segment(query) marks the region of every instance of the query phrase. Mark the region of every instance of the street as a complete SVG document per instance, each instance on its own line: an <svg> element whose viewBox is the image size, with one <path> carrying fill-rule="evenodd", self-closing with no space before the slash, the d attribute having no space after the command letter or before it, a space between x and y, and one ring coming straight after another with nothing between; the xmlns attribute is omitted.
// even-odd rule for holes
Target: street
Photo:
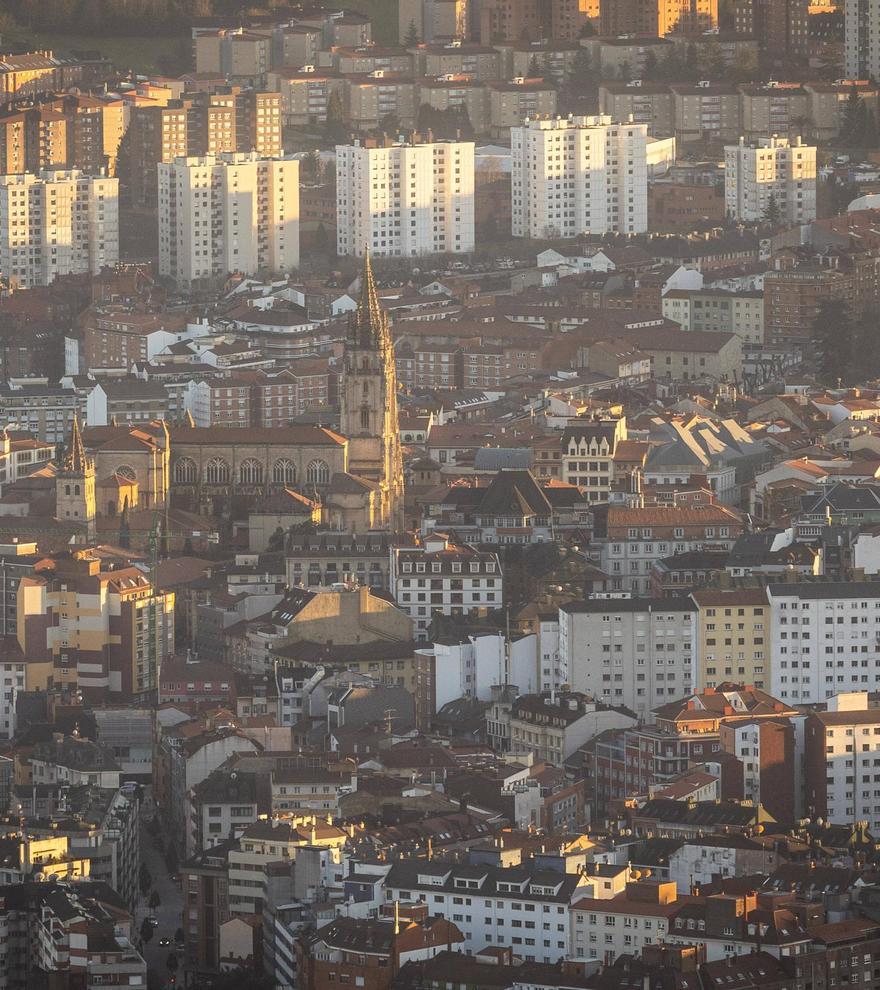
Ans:
<svg viewBox="0 0 880 990"><path fill-rule="evenodd" d="M183 900L183 895L177 884L168 875L160 842L164 836L160 833L158 843L147 827L147 823L153 816L155 809L148 787L141 805L140 817L141 831L141 861L147 866L152 878L152 890L157 891L161 899L160 905L152 910L147 907L149 896L141 899L136 917L135 927L138 938L143 918L151 915L159 921L152 938L144 947L143 954L149 969L153 971L161 982L157 983L151 980L152 985L170 986L166 962L170 951L177 955L180 964L176 973L177 985L183 985L183 952L176 949L174 945L176 930L181 927ZM160 947L159 942L165 938L172 944Z"/></svg>

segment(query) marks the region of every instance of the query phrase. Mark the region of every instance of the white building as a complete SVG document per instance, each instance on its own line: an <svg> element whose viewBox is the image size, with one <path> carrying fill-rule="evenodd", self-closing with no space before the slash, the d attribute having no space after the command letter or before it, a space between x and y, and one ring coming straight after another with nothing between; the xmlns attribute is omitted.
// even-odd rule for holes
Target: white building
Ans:
<svg viewBox="0 0 880 990"><path fill-rule="evenodd" d="M880 4L875 0L844 0L845 28L844 73L847 79L867 79L880 77Z"/></svg>
<svg viewBox="0 0 880 990"><path fill-rule="evenodd" d="M506 683L516 685L521 694L532 694L539 690L538 660L537 656L538 638L532 634L507 641L501 633L488 632L483 635L469 635L460 642L437 642L425 651L434 657L435 699L435 710L438 711L449 702L465 696L484 701L492 701L492 686Z"/></svg>
<svg viewBox="0 0 880 990"><path fill-rule="evenodd" d="M58 276L73 274L98 274L103 267L115 265L119 257L118 179L101 176L89 176L76 169L50 170L42 171L39 176L29 173L0 175L0 270L13 286L28 287L51 284Z"/></svg>
<svg viewBox="0 0 880 990"><path fill-rule="evenodd" d="M613 232L637 233L646 231L648 224L647 203L646 124L613 123L611 116L598 116L526 120L522 126L511 128L512 178L512 232L514 236L541 239Z"/></svg>
<svg viewBox="0 0 880 990"><path fill-rule="evenodd" d="M664 942L669 928L669 917L683 906L677 898L677 889L674 883L653 881L643 882L632 885L633 896L625 894L609 899L589 897L576 901L571 910L571 958L578 960L599 960L610 966L622 954L640 954L643 946Z"/></svg>
<svg viewBox="0 0 880 990"><path fill-rule="evenodd" d="M792 223L805 223L816 219L816 147L802 144L799 136L793 142L775 135L748 145L742 137L737 145L725 145L725 210L729 219L754 223L763 219L772 199L778 208L780 220Z"/></svg>
<svg viewBox="0 0 880 990"><path fill-rule="evenodd" d="M824 701L841 692L872 690L880 674L880 582L830 582L803 584L770 584L767 589L771 613L771 695L789 704L806 704Z"/></svg>
<svg viewBox="0 0 880 990"><path fill-rule="evenodd" d="M651 710L689 693L693 684L697 626L696 609L691 601L683 598L662 600L620 598L566 603L559 609L559 641L560 663L569 671L572 690L585 693L608 705L625 706L647 721L652 721Z"/></svg>
<svg viewBox="0 0 880 990"><path fill-rule="evenodd" d="M474 250L474 143L443 141L422 144L400 143L369 147L358 143L336 147L337 221L337 251L339 255L362 256L367 248L374 257L398 257L448 253L466 253Z"/></svg>
<svg viewBox="0 0 880 990"><path fill-rule="evenodd" d="M494 865L423 861L410 858L394 863L385 881L386 902L426 903L429 915L441 915L456 925L465 937L462 950L470 954L487 946L511 946L516 954L538 962L554 963L570 955L569 911L572 902L587 896L595 896L595 881L584 873L571 873L529 868L508 869Z"/></svg>
<svg viewBox="0 0 880 990"><path fill-rule="evenodd" d="M503 599L503 583L499 556L493 552L482 552L468 545L456 545L439 535L427 538L418 547L393 547L390 552L389 591L402 609L409 614L413 622L416 638L424 640L433 614L468 616L472 613L500 609Z"/></svg>
<svg viewBox="0 0 880 990"><path fill-rule="evenodd" d="M807 717L806 737L807 761L805 777L805 804L812 814L823 817L830 823L849 823L855 821L867 821L872 832L880 827L880 793L877 789L876 773L880 751L880 711L869 706L868 689L859 692L843 693L828 699L826 711L812 713Z"/></svg>
<svg viewBox="0 0 880 990"><path fill-rule="evenodd" d="M264 158L253 152L177 158L174 162L159 164L159 272L184 284L229 273L288 272L299 265L299 163L294 159Z"/></svg>

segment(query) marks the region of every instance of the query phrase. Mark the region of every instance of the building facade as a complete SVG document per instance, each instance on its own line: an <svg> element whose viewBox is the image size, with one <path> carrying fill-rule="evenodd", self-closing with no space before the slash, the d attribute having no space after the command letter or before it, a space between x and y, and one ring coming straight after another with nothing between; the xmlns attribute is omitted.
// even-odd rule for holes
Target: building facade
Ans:
<svg viewBox="0 0 880 990"><path fill-rule="evenodd" d="M647 125L613 122L610 116L582 117L526 120L522 125L511 127L513 236L539 239L551 237L573 237L587 233L639 233L647 230Z"/></svg>
<svg viewBox="0 0 880 990"><path fill-rule="evenodd" d="M159 272L183 285L232 273L254 274L264 270L279 274L295 269L299 263L299 164L294 160L261 157L255 152L180 158L159 165Z"/></svg>
<svg viewBox="0 0 880 990"><path fill-rule="evenodd" d="M403 257L439 253L467 253L474 249L474 145L470 142L447 141L443 142L339 145L336 149L337 217L337 254L363 256L366 250L377 257Z"/></svg>
<svg viewBox="0 0 880 990"><path fill-rule="evenodd" d="M29 173L0 175L0 268L13 286L25 288L50 284L59 276L78 274L97 275L103 267L117 264L119 254L118 179L87 175L75 169L64 170L44 170L39 176Z"/></svg>
<svg viewBox="0 0 880 990"><path fill-rule="evenodd" d="M816 147L802 144L800 136L791 141L787 138L774 136L748 145L742 137L738 144L725 146L725 209L729 219L747 222L757 222L771 217L775 209L778 221L793 224L809 222L816 219Z"/></svg>

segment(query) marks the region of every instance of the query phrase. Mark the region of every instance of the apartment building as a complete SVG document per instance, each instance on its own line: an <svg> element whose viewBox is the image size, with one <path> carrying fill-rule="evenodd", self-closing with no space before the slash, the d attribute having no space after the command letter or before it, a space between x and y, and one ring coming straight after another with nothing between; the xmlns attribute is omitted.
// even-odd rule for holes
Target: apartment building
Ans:
<svg viewBox="0 0 880 990"><path fill-rule="evenodd" d="M845 74L851 79L880 78L880 6L865 0L846 0L844 7L845 29L844 64Z"/></svg>
<svg viewBox="0 0 880 990"><path fill-rule="evenodd" d="M591 738L608 729L628 728L636 723L632 713L625 709L593 700L580 692L564 691L560 693L522 694L514 700L506 721L510 752L517 754L533 753L535 759L559 767Z"/></svg>
<svg viewBox="0 0 880 990"><path fill-rule="evenodd" d="M767 342L774 346L803 345L810 340L813 326L822 303L837 300L853 300L856 288L851 272L810 264L788 269L773 270L767 273L764 282L765 316L765 334Z"/></svg>
<svg viewBox="0 0 880 990"><path fill-rule="evenodd" d="M270 35L238 28L233 30L203 31L196 34L194 41L196 73L210 73L248 85L258 85L264 82L271 63L271 53L272 39Z"/></svg>
<svg viewBox="0 0 880 990"><path fill-rule="evenodd" d="M488 132L490 127L490 91L484 83L467 75L447 74L441 77L421 79L418 88L420 105L427 105L441 111L451 111L466 114L476 135Z"/></svg>
<svg viewBox="0 0 880 990"><path fill-rule="evenodd" d="M465 616L484 613L501 607L503 600L503 580L500 561L497 553L479 550L469 545L458 545L442 536L427 537L419 547L391 547L389 581L391 594L412 620L417 639L425 639L433 616L437 614Z"/></svg>
<svg viewBox="0 0 880 990"><path fill-rule="evenodd" d="M590 502L607 501L613 479L614 456L619 442L627 439L626 419L621 417L616 419L570 424L563 431L560 443L562 450L562 479L568 483L577 485L584 490Z"/></svg>
<svg viewBox="0 0 880 990"><path fill-rule="evenodd" d="M809 0L737 0L733 5L734 25L737 34L757 38L762 49L773 59L798 59L807 56L809 44ZM846 57L846 73L854 73L855 69L850 68L849 55L849 44L847 44ZM863 70L849 78L866 78L874 73Z"/></svg>
<svg viewBox="0 0 880 990"><path fill-rule="evenodd" d="M843 692L866 691L875 683L880 671L880 582L829 582L810 584L770 584L767 590L770 612L770 647L773 658L770 686L771 693L783 701L800 704L821 702Z"/></svg>
<svg viewBox="0 0 880 990"><path fill-rule="evenodd" d="M866 690L842 692L828 698L826 710L807 714L804 735L805 761L805 809L808 814L820 817L831 823L867 822L870 829L880 828L880 710L869 707L869 696Z"/></svg>
<svg viewBox="0 0 880 990"><path fill-rule="evenodd" d="M674 321L686 330L701 332L715 332L735 334L745 343L763 344L764 338L764 293L758 290L738 292L721 289L687 290L672 289L663 296L661 305L664 317Z"/></svg>
<svg viewBox="0 0 880 990"><path fill-rule="evenodd" d="M289 159L263 158L254 152L210 155L198 158L178 158L172 163L159 163L159 271L185 285L234 272L252 274L265 269L275 273L289 272L299 265L299 162Z"/></svg>
<svg viewBox="0 0 880 990"><path fill-rule="evenodd" d="M337 215L337 250L340 255L362 256L365 250L378 257L415 256L436 253L467 253L474 249L474 145L470 142L420 142L416 139L411 143L358 142L336 148Z"/></svg>
<svg viewBox="0 0 880 990"><path fill-rule="evenodd" d="M51 558L51 565L34 575L21 577L17 597L17 640L23 654L33 661L50 661L54 666L54 684L78 688L85 697L98 700L147 697L157 689L157 665L174 650L174 593L155 591L142 570L133 566L116 566L109 570L104 561L87 550L76 550Z"/></svg>
<svg viewBox="0 0 880 990"><path fill-rule="evenodd" d="M742 136L737 145L725 145L725 207L728 218L746 222L758 222L765 218L770 210L775 206L780 221L795 224L810 222L816 218L816 147L802 144L800 136L791 141L787 138L773 136L748 145Z"/></svg>
<svg viewBox="0 0 880 990"><path fill-rule="evenodd" d="M0 385L0 408L5 422L17 424L18 428L28 431L48 443L63 444L70 435L75 417L84 415L86 396L76 389L50 383L45 379L13 379Z"/></svg>
<svg viewBox="0 0 880 990"><path fill-rule="evenodd" d="M283 123L288 126L302 126L326 121L328 104L335 92L344 103L347 90L347 81L335 69L316 66L310 63L305 64L295 63L300 66L295 69L282 68L269 73L269 86L280 94Z"/></svg>
<svg viewBox="0 0 880 990"><path fill-rule="evenodd" d="M469 31L468 19L469 15L469 6L466 0L400 0L398 7L398 37L403 41L412 31L421 42L430 43L442 39L460 39L468 35Z"/></svg>
<svg viewBox="0 0 880 990"><path fill-rule="evenodd" d="M571 602L560 607L559 614L559 650L561 667L568 671L572 689L591 696L609 705L624 706L637 714L642 721L652 721L652 709L692 690L696 662L696 605L686 598L655 601L645 598L622 598Z"/></svg>
<svg viewBox="0 0 880 990"><path fill-rule="evenodd" d="M644 946L664 942L669 928L671 916L683 906L677 896L676 882L657 880L641 880L627 884L625 894L611 899L593 898L588 897L575 902L571 909L571 941L573 957L580 960L600 960L610 967L620 955L640 953Z"/></svg>
<svg viewBox="0 0 880 990"><path fill-rule="evenodd" d="M796 729L795 720L803 724L803 716L729 722L719 727L719 738L722 752L735 756L737 761L732 767L728 760L721 765L722 789L725 796L761 805L778 821L794 821L802 812L801 791L803 748L796 738L803 729Z"/></svg>
<svg viewBox="0 0 880 990"><path fill-rule="evenodd" d="M671 86L675 101L674 135L678 142L685 143L710 139L715 140L737 141L741 133L740 91L734 84L702 81L696 84L675 84Z"/></svg>
<svg viewBox="0 0 880 990"><path fill-rule="evenodd" d="M646 126L648 135L655 137L666 137L674 132L674 107L675 103L672 91L666 84L637 81L626 83L603 81L599 88L599 113L610 116L613 120L630 120Z"/></svg>
<svg viewBox="0 0 880 990"><path fill-rule="evenodd" d="M573 237L587 233L639 233L647 230L647 176L646 153L647 129L645 124L613 123L609 116L525 120L522 125L511 128L513 236L534 238Z"/></svg>
<svg viewBox="0 0 880 990"><path fill-rule="evenodd" d="M495 81L503 77L505 65L505 53L496 46L467 42L450 41L442 44L423 44L413 50L414 68L419 76L439 78L446 76L466 76L478 82Z"/></svg>
<svg viewBox="0 0 880 990"><path fill-rule="evenodd" d="M521 126L523 121L541 117L554 117L557 111L558 93L556 85L552 81L539 78L534 79L517 76L508 81L494 81L486 84L489 92L489 116L490 132L493 137L507 140L509 129Z"/></svg>
<svg viewBox="0 0 880 990"><path fill-rule="evenodd" d="M699 589L690 596L696 608L696 635L693 685L696 690L716 687L721 683L753 684L756 688L770 690L772 661L770 627L771 611L762 588L729 590Z"/></svg>
<svg viewBox="0 0 880 990"><path fill-rule="evenodd" d="M655 560L677 553L710 548L730 549L743 529L742 518L732 510L720 505L705 505L689 507L675 507L633 508L613 506L608 510L607 533L604 539L595 541L597 562L601 569L611 576L612 589L629 591L634 594L650 592L652 566Z"/></svg>
<svg viewBox="0 0 880 990"><path fill-rule="evenodd" d="M211 155L232 152L255 153L264 157L280 157L283 153L282 130L282 95L278 92L231 87L216 93L187 93L184 97L132 108L129 132L130 152L130 183L133 206L155 206L158 193L157 164L174 162L178 157Z"/></svg>
<svg viewBox="0 0 880 990"><path fill-rule="evenodd" d="M230 916L260 914L264 900L267 876L271 864L286 861L289 865L295 863L298 850L305 846L319 846L332 851L337 858L335 862L341 862L342 848L349 836L345 829L318 818L294 817L283 821L272 818L256 821L244 829L236 848L230 850L228 856L228 908Z"/></svg>
<svg viewBox="0 0 880 990"><path fill-rule="evenodd" d="M51 284L59 276L78 274L98 274L102 268L116 264L119 258L118 179L98 176L89 176L76 169L64 170L44 170L39 176L29 173L0 175L0 268L13 286L25 288Z"/></svg>
<svg viewBox="0 0 880 990"><path fill-rule="evenodd" d="M371 73L347 75L348 97L346 108L348 121L354 131L367 131L381 129L383 120L392 117L396 119L401 129L405 131L415 127L418 110L417 95L419 86L410 73L396 73L381 69L375 69Z"/></svg>
<svg viewBox="0 0 880 990"><path fill-rule="evenodd" d="M554 962L568 957L570 950L569 912L572 903L594 888L585 873L565 873L525 866L515 871L492 865L423 861L404 859L393 864L385 880L385 897L388 902L400 901L402 905L422 901L432 914L441 915L455 924L464 936L463 951L473 953L487 946L512 946L514 951L539 962Z"/></svg>

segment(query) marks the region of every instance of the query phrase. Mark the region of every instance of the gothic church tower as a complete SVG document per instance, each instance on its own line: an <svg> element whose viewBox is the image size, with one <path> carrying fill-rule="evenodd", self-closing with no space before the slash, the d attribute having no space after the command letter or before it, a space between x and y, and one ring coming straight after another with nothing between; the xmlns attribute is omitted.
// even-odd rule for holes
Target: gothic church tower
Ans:
<svg viewBox="0 0 880 990"><path fill-rule="evenodd" d="M382 501L382 526L397 532L402 528L404 486L402 456L399 437L396 365L388 318L379 305L370 257L368 252L365 258L357 307L350 320L344 358L341 397L340 431L349 441L348 471L379 485Z"/></svg>
<svg viewBox="0 0 880 990"><path fill-rule="evenodd" d="M55 484L56 500L56 518L62 521L67 520L74 521L85 526L87 540L94 540L96 532L96 505L95 462L85 454L78 418L74 417L70 446L62 464L56 474Z"/></svg>

